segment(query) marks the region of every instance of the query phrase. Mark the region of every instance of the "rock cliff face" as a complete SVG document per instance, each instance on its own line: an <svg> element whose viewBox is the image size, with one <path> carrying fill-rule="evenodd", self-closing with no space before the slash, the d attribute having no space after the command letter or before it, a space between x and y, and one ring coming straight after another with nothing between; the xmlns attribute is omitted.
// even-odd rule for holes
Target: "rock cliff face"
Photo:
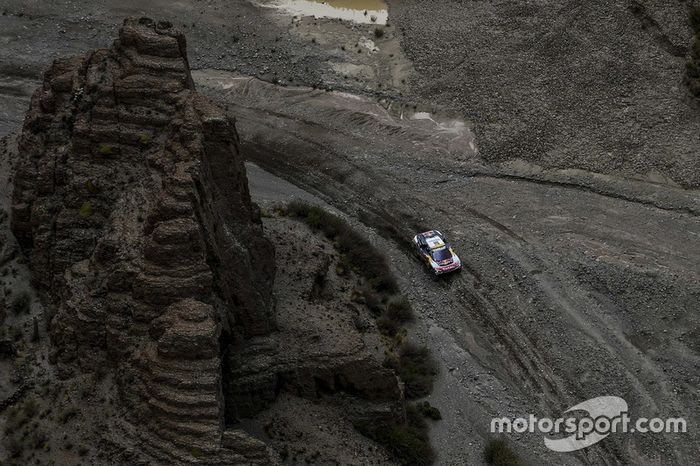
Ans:
<svg viewBox="0 0 700 466"><path fill-rule="evenodd" d="M17 171L13 201L13 231L25 248L31 250L34 283L65 303L60 310L60 333L94 341L107 339L109 349L120 352L124 343L112 340L127 326L147 324L169 305L188 296L211 302L215 293L225 309L234 311L225 316L227 325L245 335L267 334L272 328L270 287L273 277L273 248L265 238L248 193L246 177L233 124L222 111L194 91L186 59L184 37L167 24L127 20L113 48L54 63L46 75L43 87L34 96L19 144L22 159ZM109 308L81 308L81 301L110 295ZM62 359L81 357L65 345L60 345ZM140 325L143 334L148 325Z"/></svg>
<svg viewBox="0 0 700 466"><path fill-rule="evenodd" d="M112 48L69 59L57 60L45 75L43 87L34 94L20 139L12 206L12 230L31 258L32 279L57 309L51 330L55 361L66 375L107 365L114 369L144 452L153 459L171 462L269 463L273 461L265 445L238 431L223 431L222 346L273 331L271 286L274 276L274 248L263 236L260 218L251 202L234 124L219 108L195 92L187 61L184 36L167 23L127 19Z"/></svg>
<svg viewBox="0 0 700 466"><path fill-rule="evenodd" d="M360 311L346 305L321 303L299 287L311 287L315 268L329 269L330 255L318 253L275 282L275 249L263 233L259 210L251 201L234 122L212 102L195 92L187 61L184 36L167 23L128 19L112 48L56 61L45 75L43 86L34 94L19 142L12 203L12 230L31 261L32 280L55 314L51 322L51 360L63 378L111 370L120 413L102 438L125 455L120 461L165 464L275 464L280 458L267 444L240 429L243 417L249 420L272 405L282 390L305 399L333 396L347 421L404 418L402 389L393 371L382 367L372 347L379 347L379 339L360 335L350 316ZM350 282L336 287L336 300L349 303ZM303 231L295 243L309 247L309 232ZM285 248L284 268L298 260ZM291 225L276 237L279 243L295 228ZM284 301L276 310L273 294Z"/></svg>

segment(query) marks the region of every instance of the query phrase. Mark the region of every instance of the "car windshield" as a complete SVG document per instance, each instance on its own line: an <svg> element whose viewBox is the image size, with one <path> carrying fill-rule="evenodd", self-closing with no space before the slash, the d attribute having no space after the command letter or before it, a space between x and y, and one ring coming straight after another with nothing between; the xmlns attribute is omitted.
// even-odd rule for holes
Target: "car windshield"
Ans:
<svg viewBox="0 0 700 466"><path fill-rule="evenodd" d="M433 260L438 261L442 261L448 259L452 257L452 255L449 248L440 249L440 250L434 250L432 253Z"/></svg>

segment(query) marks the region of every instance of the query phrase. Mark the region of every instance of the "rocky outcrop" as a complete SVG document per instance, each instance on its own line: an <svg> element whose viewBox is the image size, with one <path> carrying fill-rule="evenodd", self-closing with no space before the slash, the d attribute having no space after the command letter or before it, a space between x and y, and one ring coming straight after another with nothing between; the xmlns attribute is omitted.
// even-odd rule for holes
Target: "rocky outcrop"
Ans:
<svg viewBox="0 0 700 466"><path fill-rule="evenodd" d="M221 382L221 361L218 350L221 327L219 320L212 306L191 299L181 301L168 307L163 315L152 322L149 341L137 357L137 364L141 372L139 389L142 399L147 400L146 408L136 414L139 422L148 427L142 438L142 446L149 455L166 463L185 463L195 461L204 461L208 464L267 464L272 456L264 443L253 439L239 431L224 431Z"/></svg>
<svg viewBox="0 0 700 466"><path fill-rule="evenodd" d="M12 230L31 260L32 281L56 312L51 324L51 359L62 377L111 368L122 414L114 421L108 443L124 453L123 463L174 464L274 464L280 459L266 444L239 429L241 418L255 416L274 402L281 389L306 398L333 397L351 421L403 418L403 392L395 374L379 364L379 338L360 335L352 318L359 312L349 307L351 278L333 280L334 306L328 304L329 283L309 297L315 270L332 268L330 256L323 254L300 265L274 288L285 310L274 313L273 286L276 260L273 245L263 234L259 211L251 201L234 121L209 100L195 92L186 57L184 36L167 23L130 19L125 22L112 48L54 62L32 100L20 139L12 203ZM283 264L298 262L298 257L286 250ZM295 241L310 245L305 229Z"/></svg>
<svg viewBox="0 0 700 466"><path fill-rule="evenodd" d="M77 315L77 322L104 321L105 327L78 324L74 331L98 331L108 341L125 325L147 322L161 314L162 307L187 296L210 300L214 287L225 305L227 325L244 335L262 335L272 330L270 285L273 277L273 248L264 237L250 197L234 124L220 109L194 91L186 57L184 36L166 23L128 19L112 49L56 61L45 76L44 85L34 96L19 143L21 160L16 173L12 212L12 229L24 248L31 251L33 281L63 302L72 302L64 312ZM80 300L102 294L118 294L123 305L100 309L81 309ZM70 319L59 318L64 328ZM79 357L65 350L65 357ZM78 282L90 285L81 290ZM239 267L222 267L235 262Z"/></svg>
<svg viewBox="0 0 700 466"><path fill-rule="evenodd" d="M165 463L269 464L273 458L264 445L241 432L224 430L221 382L221 346L268 333L273 330L271 285L274 277L274 249L263 236L261 222L248 192L246 175L233 122L223 111L194 91L186 56L184 36L167 23L127 19L113 48L55 62L45 75L43 87L34 94L18 145L20 158L16 170L12 210L12 230L30 256L33 282L58 309L52 323L53 358L65 375L106 365L115 367L124 401L137 432L137 441L148 458Z"/></svg>

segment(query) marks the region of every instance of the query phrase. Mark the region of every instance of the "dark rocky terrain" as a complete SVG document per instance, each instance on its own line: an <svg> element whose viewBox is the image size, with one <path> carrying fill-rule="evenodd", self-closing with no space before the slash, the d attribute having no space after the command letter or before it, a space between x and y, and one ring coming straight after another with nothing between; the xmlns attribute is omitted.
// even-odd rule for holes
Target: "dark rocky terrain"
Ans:
<svg viewBox="0 0 700 466"><path fill-rule="evenodd" d="M687 1L619 0L606 2L388 1L390 25L380 28L327 19L299 18L247 1L0 1L0 182L6 215L1 216L0 272L6 309L0 343L0 428L19 424L25 411L35 414L16 431L34 446L23 460L61 464L133 462L282 461L291 464L381 464L392 461L385 450L352 428L354 419L397 411L396 387L379 364L376 329L360 332L355 324L369 316L346 296L359 278L328 275L334 299L311 300L312 275L338 260L328 242L292 221L269 214L276 204L297 196L339 214L389 257L391 268L418 315L411 338L432 348L440 368L430 401L444 417L429 428L438 464L482 464L490 418L529 414L557 416L569 407L595 396L618 395L628 401L632 416L686 417L690 432L676 435L616 435L574 454L547 451L539 434L508 435L507 440L527 464L694 464L700 444L697 428L699 399L700 195L700 109L683 81L691 39ZM465 264L462 274L433 283L413 260L406 243L417 230L437 227L448 233ZM151 44L151 32L109 47L125 17L144 15L171 21ZM377 381L350 400L314 388L340 386L328 371L349 379L358 371ZM187 70L176 28L187 34L191 74ZM266 211L263 220L249 198L246 177L253 197ZM294 260L299 251L310 253L308 264ZM0 459L18 445L0 445Z"/></svg>

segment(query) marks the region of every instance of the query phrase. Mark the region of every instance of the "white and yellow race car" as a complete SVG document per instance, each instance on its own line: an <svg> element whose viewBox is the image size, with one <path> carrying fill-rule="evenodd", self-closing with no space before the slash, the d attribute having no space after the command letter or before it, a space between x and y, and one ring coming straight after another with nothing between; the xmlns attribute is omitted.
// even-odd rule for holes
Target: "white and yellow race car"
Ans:
<svg viewBox="0 0 700 466"><path fill-rule="evenodd" d="M431 230L416 235L413 239L415 245L419 256L428 267L432 274L436 276L456 271L461 269L461 261L448 242L446 237L439 230Z"/></svg>

